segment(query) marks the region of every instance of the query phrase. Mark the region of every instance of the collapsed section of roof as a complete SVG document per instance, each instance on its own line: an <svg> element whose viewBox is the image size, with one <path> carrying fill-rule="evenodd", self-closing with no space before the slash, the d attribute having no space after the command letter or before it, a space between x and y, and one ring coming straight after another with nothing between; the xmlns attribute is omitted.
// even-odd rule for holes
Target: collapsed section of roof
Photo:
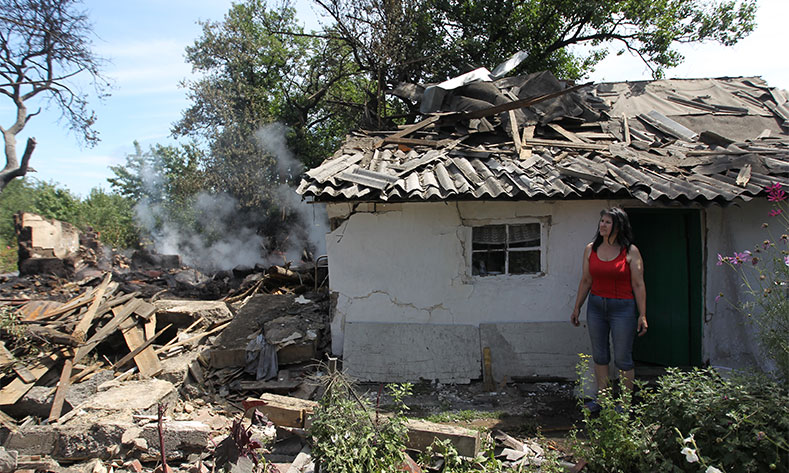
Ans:
<svg viewBox="0 0 789 473"><path fill-rule="evenodd" d="M304 175L297 192L318 201L419 201L479 199L512 199L636 198L641 201L730 202L737 198L748 200L776 182L789 187L789 107L786 91L771 88L760 78L683 79L574 85L561 81L548 72L498 78L482 69L429 88L406 83L390 93L420 101L424 120L394 131L360 131L352 133L335 155Z"/></svg>

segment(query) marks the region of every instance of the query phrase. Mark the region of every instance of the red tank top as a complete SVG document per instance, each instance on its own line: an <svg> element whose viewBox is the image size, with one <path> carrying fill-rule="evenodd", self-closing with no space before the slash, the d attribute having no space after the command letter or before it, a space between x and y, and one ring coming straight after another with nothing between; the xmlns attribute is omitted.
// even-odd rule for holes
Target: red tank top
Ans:
<svg viewBox="0 0 789 473"><path fill-rule="evenodd" d="M619 255L614 259L610 261L606 261L600 260L595 250L592 251L589 259L589 269L592 280L591 293L598 296L602 297L618 299L634 299L631 283L631 274L629 266L626 259L627 255L627 251L623 248Z"/></svg>

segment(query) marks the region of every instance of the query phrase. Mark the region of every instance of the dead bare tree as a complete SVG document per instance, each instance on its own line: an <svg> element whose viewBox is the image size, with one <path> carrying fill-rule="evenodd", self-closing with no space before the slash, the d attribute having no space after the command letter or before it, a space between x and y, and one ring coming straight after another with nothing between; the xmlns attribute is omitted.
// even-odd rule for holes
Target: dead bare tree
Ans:
<svg viewBox="0 0 789 473"><path fill-rule="evenodd" d="M92 127L95 122L95 113L88 108L88 93L85 86L100 98L104 97L109 85L100 73L104 60L91 51L92 28L84 12L78 9L79 0L0 0L0 95L7 97L14 105L16 113L11 126L0 128L4 140L5 166L0 172L0 192L15 178L25 176L36 142L34 138L29 138L20 162L17 154L16 139L30 119L42 111L28 112L28 104L32 99L43 100L56 105L70 129L89 146L98 142L98 134Z"/></svg>

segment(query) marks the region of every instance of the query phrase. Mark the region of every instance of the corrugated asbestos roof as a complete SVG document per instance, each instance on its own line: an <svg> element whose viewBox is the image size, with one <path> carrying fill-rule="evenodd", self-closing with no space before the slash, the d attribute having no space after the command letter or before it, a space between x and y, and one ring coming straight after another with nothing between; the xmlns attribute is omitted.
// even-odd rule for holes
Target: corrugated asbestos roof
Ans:
<svg viewBox="0 0 789 473"><path fill-rule="evenodd" d="M748 200L776 182L789 187L789 107L786 92L768 87L760 78L685 79L602 84L570 87L546 72L473 83L438 94L429 93L435 112L426 114L421 122L393 131L362 131L351 134L335 155L304 175L297 192L318 201L418 201L488 199L528 200L609 197L633 197L644 202L661 201L729 202L737 198ZM425 88L411 86L408 93L420 95Z"/></svg>

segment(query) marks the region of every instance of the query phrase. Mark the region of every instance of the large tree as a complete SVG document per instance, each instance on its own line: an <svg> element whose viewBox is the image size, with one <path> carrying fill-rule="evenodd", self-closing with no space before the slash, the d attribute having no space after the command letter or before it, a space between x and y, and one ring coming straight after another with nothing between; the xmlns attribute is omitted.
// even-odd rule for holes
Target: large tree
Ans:
<svg viewBox="0 0 789 473"><path fill-rule="evenodd" d="M33 112L29 111L27 104L43 99L53 103L62 114L62 118L73 132L89 146L98 142L98 134L93 128L96 114L88 108L89 92L95 93L101 97L109 86L101 74L102 60L91 51L92 28L84 12L79 9L79 0L0 0L0 94L12 103L16 111L9 127L0 126L0 132L3 136L6 164L0 172L0 192L12 180L27 173L30 159L36 144L35 139L29 137L20 161L17 150L17 136L31 119L40 112L40 108Z"/></svg>
<svg viewBox="0 0 789 473"><path fill-rule="evenodd" d="M406 94L391 95L386 93L400 84L438 82L480 66L491 68L518 51L525 51L527 57L513 73L548 69L564 79L580 79L615 46L639 56L659 78L664 68L678 64L683 59L675 47L684 42L716 41L731 46L754 28L755 0L585 0L461 0L313 0L316 10L325 14L320 32L306 32L296 21L295 12L287 3L270 6L263 0L245 0L233 5L222 21L203 23L203 34L187 51L187 59L203 78L186 84L193 102L173 129L175 133L205 140L209 148L205 170L212 187L230 192L246 206L265 206L271 202L273 189L287 180L275 165L271 149L261 145L255 130L276 120L287 125L289 146L304 165L313 166L334 151L347 132L355 128L389 128L418 119L418 102Z"/></svg>

